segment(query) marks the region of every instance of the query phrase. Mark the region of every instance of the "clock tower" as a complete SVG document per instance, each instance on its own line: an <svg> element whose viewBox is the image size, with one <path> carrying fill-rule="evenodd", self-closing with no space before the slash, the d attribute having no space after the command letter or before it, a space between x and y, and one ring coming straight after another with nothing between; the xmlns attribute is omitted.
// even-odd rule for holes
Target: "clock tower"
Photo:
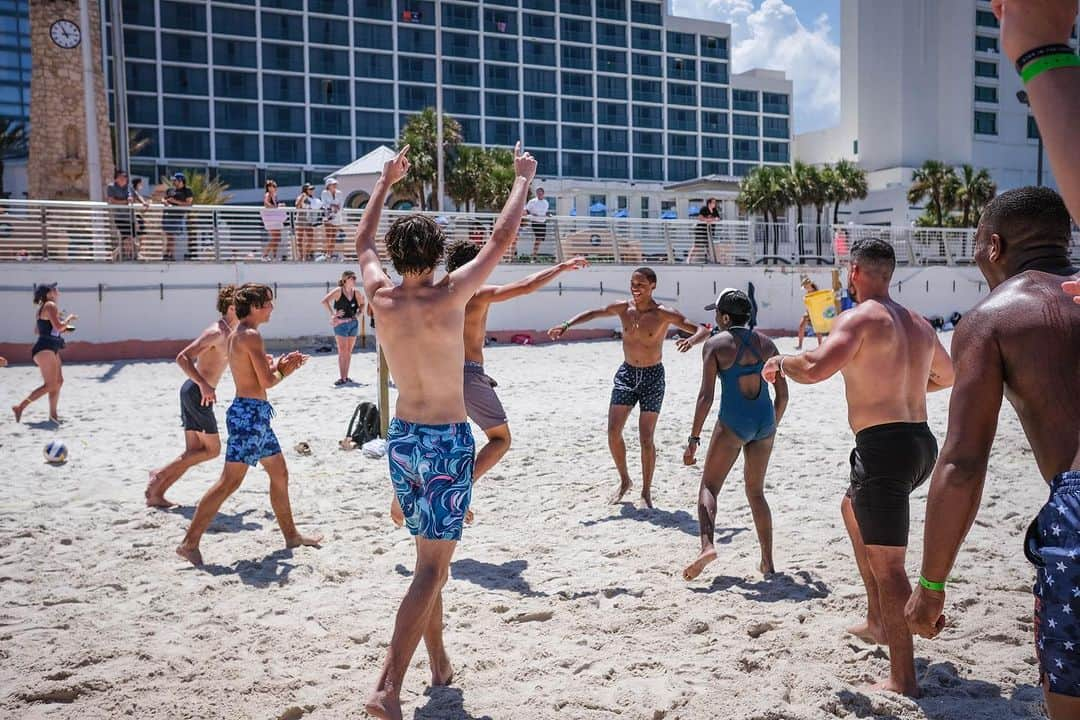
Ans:
<svg viewBox="0 0 1080 720"><path fill-rule="evenodd" d="M91 182L101 189L113 180L113 157L102 58L100 4L95 0L89 0L90 28L81 27L79 0L30 0L30 15L32 67L31 82L31 119L28 166L28 190L30 199L84 200L89 198ZM101 163L101 177L89 178L82 43L90 43L93 89L95 126Z"/></svg>

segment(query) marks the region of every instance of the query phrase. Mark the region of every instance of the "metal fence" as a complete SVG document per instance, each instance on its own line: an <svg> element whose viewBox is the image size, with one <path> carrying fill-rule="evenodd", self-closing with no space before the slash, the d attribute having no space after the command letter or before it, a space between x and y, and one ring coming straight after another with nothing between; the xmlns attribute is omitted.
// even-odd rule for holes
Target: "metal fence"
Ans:
<svg viewBox="0 0 1080 720"><path fill-rule="evenodd" d="M214 261L355 261L353 235L363 211L347 209L334 222L315 211L286 208L266 209L248 206L194 206L185 210L160 206L116 207L104 203L0 200L0 261L95 261L99 262ZM515 243L504 260L553 262L582 254L594 263L712 264L727 265L783 264L833 264L847 260L851 244L862 237L878 237L894 245L900 265L971 264L974 241L974 230L856 225L839 226L739 221L660 220L627 218L551 217L542 226L523 220ZM432 213L451 241L484 242L490 237L496 214ZM385 260L382 238L393 219L409 213L385 210L380 223L377 245ZM1080 233L1073 233L1072 256L1080 262Z"/></svg>

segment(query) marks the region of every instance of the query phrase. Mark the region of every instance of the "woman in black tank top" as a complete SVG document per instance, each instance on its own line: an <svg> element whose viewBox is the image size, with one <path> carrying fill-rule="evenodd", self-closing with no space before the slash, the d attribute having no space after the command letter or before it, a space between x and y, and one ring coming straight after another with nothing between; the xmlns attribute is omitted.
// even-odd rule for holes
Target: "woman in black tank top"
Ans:
<svg viewBox="0 0 1080 720"><path fill-rule="evenodd" d="M360 328L364 299L361 293L356 286L356 274L352 271L345 271L342 275L337 287L323 298L322 303L329 313L331 324L337 345L340 377L334 384L339 387L353 381L348 376L352 353Z"/></svg>
<svg viewBox="0 0 1080 720"><path fill-rule="evenodd" d="M59 423L58 410L58 399L63 380L60 351L66 345L61 334L75 330L71 323L78 318L73 313L62 319L57 304L59 293L56 283L35 286L34 302L37 307L35 315L37 340L32 350L32 360L39 367L44 383L29 394L23 401L12 407L16 422L20 422L22 413L30 404L47 394L49 399L51 421Z"/></svg>

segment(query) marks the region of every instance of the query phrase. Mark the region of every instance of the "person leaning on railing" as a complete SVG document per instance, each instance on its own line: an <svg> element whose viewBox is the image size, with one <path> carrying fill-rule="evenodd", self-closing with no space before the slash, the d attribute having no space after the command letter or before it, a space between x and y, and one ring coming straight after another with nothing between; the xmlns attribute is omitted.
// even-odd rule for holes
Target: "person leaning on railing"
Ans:
<svg viewBox="0 0 1080 720"><path fill-rule="evenodd" d="M114 174L114 181L106 187L106 201L111 206L116 206L110 212L118 238L117 244L111 250L109 259L114 260L134 259L134 243L133 220L130 205L131 196L127 173L122 170L116 170Z"/></svg>
<svg viewBox="0 0 1080 720"><path fill-rule="evenodd" d="M175 259L175 245L177 237L182 237L187 241L187 218L190 206L193 204L194 194L187 185L184 173L178 172L172 176L172 186L165 192L164 203L166 207L163 213L163 229L166 239L163 260L170 261Z"/></svg>

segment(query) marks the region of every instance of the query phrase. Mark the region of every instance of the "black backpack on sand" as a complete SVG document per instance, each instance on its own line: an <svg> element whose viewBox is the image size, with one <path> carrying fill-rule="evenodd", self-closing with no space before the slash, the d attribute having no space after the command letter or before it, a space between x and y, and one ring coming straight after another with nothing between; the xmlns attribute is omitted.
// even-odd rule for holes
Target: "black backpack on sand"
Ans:
<svg viewBox="0 0 1080 720"><path fill-rule="evenodd" d="M380 429L380 421L379 410L375 404L366 401L358 404L348 425L346 437L352 440L358 448L370 441L379 437Z"/></svg>

